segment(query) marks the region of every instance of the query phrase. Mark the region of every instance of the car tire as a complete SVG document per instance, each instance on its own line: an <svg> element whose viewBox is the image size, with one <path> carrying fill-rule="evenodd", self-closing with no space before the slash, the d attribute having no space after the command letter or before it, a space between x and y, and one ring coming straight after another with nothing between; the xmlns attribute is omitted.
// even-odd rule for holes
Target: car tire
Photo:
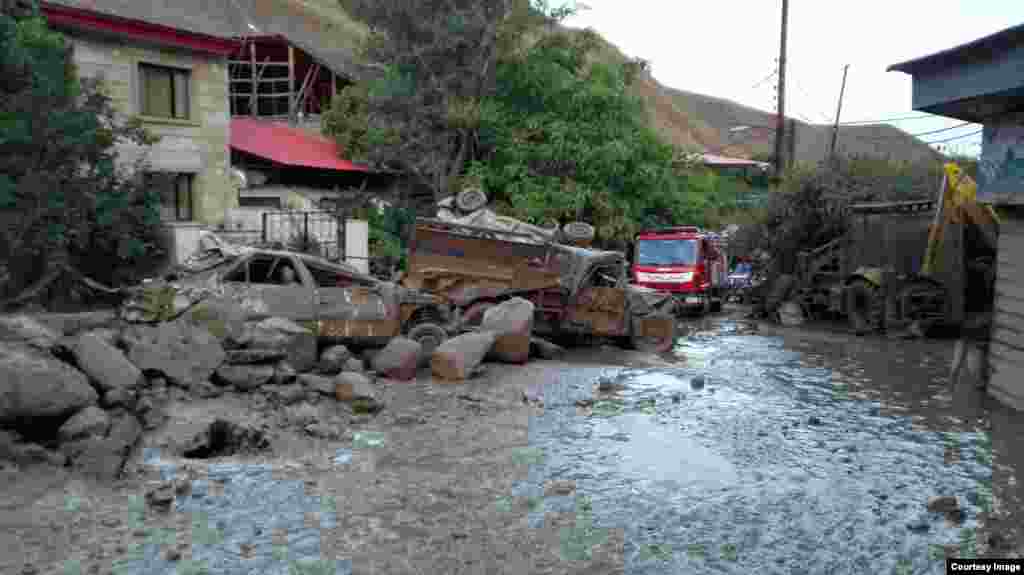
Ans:
<svg viewBox="0 0 1024 575"><path fill-rule="evenodd" d="M448 339L448 335L445 329L438 324L430 323L421 323L412 327L406 335L406 337L421 344L420 361L421 365L428 363L435 349Z"/></svg>

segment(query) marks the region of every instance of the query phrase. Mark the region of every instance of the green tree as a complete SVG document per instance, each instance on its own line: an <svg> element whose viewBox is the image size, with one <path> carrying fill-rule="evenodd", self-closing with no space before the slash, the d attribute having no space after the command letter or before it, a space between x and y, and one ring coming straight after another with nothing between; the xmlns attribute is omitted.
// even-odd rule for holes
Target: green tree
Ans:
<svg viewBox="0 0 1024 575"><path fill-rule="evenodd" d="M23 294L29 286L40 288L61 269L83 270L86 275L111 284L125 277L123 271L151 259L158 251L159 198L151 194L117 162L116 144L124 141L146 146L155 140L135 121L121 121L99 81L78 79L70 55L70 45L61 34L48 29L35 1L9 0L0 14L0 222L0 299Z"/></svg>

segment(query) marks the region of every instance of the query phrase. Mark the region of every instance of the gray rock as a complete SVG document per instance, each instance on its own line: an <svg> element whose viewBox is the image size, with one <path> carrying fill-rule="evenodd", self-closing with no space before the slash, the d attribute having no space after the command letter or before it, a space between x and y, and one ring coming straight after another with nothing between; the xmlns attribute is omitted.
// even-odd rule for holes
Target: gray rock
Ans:
<svg viewBox="0 0 1024 575"><path fill-rule="evenodd" d="M317 364L317 339L315 334L309 330L287 319L274 317L266 319L252 326L247 344L248 348L285 350L287 360L296 370L303 372L311 370Z"/></svg>
<svg viewBox="0 0 1024 575"><path fill-rule="evenodd" d="M320 357L319 363L317 367L317 371L322 374L336 374L344 370L346 364L353 356L346 346L342 345L334 345L324 350Z"/></svg>
<svg viewBox="0 0 1024 575"><path fill-rule="evenodd" d="M224 365L216 370L217 379L231 385L242 391L249 391L257 389L269 382L275 373L275 368L271 365Z"/></svg>
<svg viewBox="0 0 1024 575"><path fill-rule="evenodd" d="M444 380L453 381L459 381L469 379L473 373L493 347L498 335L492 332L471 332L448 340L434 351L431 361L431 368L434 375Z"/></svg>
<svg viewBox="0 0 1024 575"><path fill-rule="evenodd" d="M60 441L65 442L92 436L105 437L110 427L111 422L107 413L95 406L88 406L69 418L58 430L58 437Z"/></svg>
<svg viewBox="0 0 1024 575"><path fill-rule="evenodd" d="M276 364L273 378L271 383L275 385L285 385L294 382L298 374L298 373L291 365L286 362Z"/></svg>
<svg viewBox="0 0 1024 575"><path fill-rule="evenodd" d="M558 345L540 338L531 338L530 343L530 349L531 355L540 358L550 360L558 359L564 355L566 350Z"/></svg>
<svg viewBox="0 0 1024 575"><path fill-rule="evenodd" d="M960 509L958 499L956 496L936 496L930 498L927 503L927 510L934 513L952 513L957 511Z"/></svg>
<svg viewBox="0 0 1024 575"><path fill-rule="evenodd" d="M361 359L353 357L346 361L343 371L350 372L355 372L360 373L365 371L365 364Z"/></svg>
<svg viewBox="0 0 1024 575"><path fill-rule="evenodd" d="M335 392L336 398L340 401L350 402L356 399L365 399L376 400L378 395L376 389L371 382L369 378L360 373L352 372L344 372L335 377Z"/></svg>
<svg viewBox="0 0 1024 575"><path fill-rule="evenodd" d="M205 328L179 321L150 326L134 326L123 335L129 349L128 359L143 371L154 371L162 373L176 384L186 387L192 387L207 381L217 368L224 362L225 352L220 342Z"/></svg>
<svg viewBox="0 0 1024 575"><path fill-rule="evenodd" d="M80 409L97 402L98 396L85 375L53 357L25 344L11 343L0 343L0 423L14 423L28 418L68 416Z"/></svg>
<svg viewBox="0 0 1024 575"><path fill-rule="evenodd" d="M112 328L100 328L89 331L89 333L99 338L111 346L116 348L120 345L121 339L121 333L119 330Z"/></svg>
<svg viewBox="0 0 1024 575"><path fill-rule="evenodd" d="M323 423L313 423L308 425L304 428L305 432L311 436L323 439L334 440L339 439L343 433L340 430L330 425Z"/></svg>
<svg viewBox="0 0 1024 575"><path fill-rule="evenodd" d="M107 342L94 332L90 332L79 336L72 347L72 351L80 368L102 392L106 392L116 389L129 389L138 386L144 379L141 370L128 360L120 350Z"/></svg>
<svg viewBox="0 0 1024 575"><path fill-rule="evenodd" d="M220 397L225 394L225 388L218 386L206 381L193 385L191 389L198 397L205 399Z"/></svg>
<svg viewBox="0 0 1024 575"><path fill-rule="evenodd" d="M372 362L372 367L374 371L387 378L403 381L407 381L415 378L420 359L422 348L418 342L402 337L395 337L390 340L387 346L374 355Z"/></svg>
<svg viewBox="0 0 1024 575"><path fill-rule="evenodd" d="M304 400L310 392L307 388L299 384L292 384L274 387L271 392L272 396L276 398L285 405L291 405Z"/></svg>
<svg viewBox="0 0 1024 575"><path fill-rule="evenodd" d="M237 349L227 350L225 362L232 365L239 365L260 364L275 363L287 357L287 352L282 349L253 349Z"/></svg>
<svg viewBox="0 0 1024 575"><path fill-rule="evenodd" d="M7 446L0 445L0 459L5 459L22 466L40 464L47 464L62 467L66 464L67 460L66 456L61 452L55 452L35 443L15 443Z"/></svg>
<svg viewBox="0 0 1024 575"><path fill-rule="evenodd" d="M335 382L333 378L314 374L300 374L297 378L298 382L303 386L322 395L326 396L335 397L336 391Z"/></svg>
<svg viewBox="0 0 1024 575"><path fill-rule="evenodd" d="M61 334L47 327L31 317L23 314L15 315L0 315L0 342L15 343L23 343L40 350L50 350L56 345L60 338Z"/></svg>
<svg viewBox="0 0 1024 575"><path fill-rule="evenodd" d="M486 310L481 321L480 331L495 333L497 337L494 344L488 354L500 361L519 364L526 363L529 359L531 343L531 334L533 329L534 307L533 303L522 298L516 297Z"/></svg>
<svg viewBox="0 0 1024 575"><path fill-rule="evenodd" d="M72 461L72 466L86 475L103 480L117 479L121 474L125 461L140 438L143 430L142 426L136 417L130 414L126 414L114 419L107 437L91 437L63 444L60 449Z"/></svg>
<svg viewBox="0 0 1024 575"><path fill-rule="evenodd" d="M104 407L108 408L115 407L122 407L133 408L137 399L137 392L132 389L121 388L111 390L102 395L99 403Z"/></svg>

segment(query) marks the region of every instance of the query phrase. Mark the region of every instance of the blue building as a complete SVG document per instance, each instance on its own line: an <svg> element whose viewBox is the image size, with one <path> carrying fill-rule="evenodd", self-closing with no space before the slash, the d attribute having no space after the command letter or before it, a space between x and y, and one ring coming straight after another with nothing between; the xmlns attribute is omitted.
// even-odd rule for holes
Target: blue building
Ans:
<svg viewBox="0 0 1024 575"><path fill-rule="evenodd" d="M983 146L978 179L978 200L996 206L1003 218L1000 228L994 315L989 358L993 371L988 387L990 393L1004 403L1024 411L1024 266L1017 257L1024 245L1024 23L974 41L927 56L890 66L888 70L904 72L912 76L912 107L916 110L984 125Z"/></svg>

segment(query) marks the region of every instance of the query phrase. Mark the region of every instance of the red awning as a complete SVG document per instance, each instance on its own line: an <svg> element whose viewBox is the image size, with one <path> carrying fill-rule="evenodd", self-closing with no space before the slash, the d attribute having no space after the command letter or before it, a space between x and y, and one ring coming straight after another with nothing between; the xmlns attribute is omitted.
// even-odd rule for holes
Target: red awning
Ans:
<svg viewBox="0 0 1024 575"><path fill-rule="evenodd" d="M232 118L231 123L230 146L235 150L251 154L283 165L340 171L371 172L368 167L355 164L339 157L337 146L333 141L305 130L274 121L245 118Z"/></svg>

